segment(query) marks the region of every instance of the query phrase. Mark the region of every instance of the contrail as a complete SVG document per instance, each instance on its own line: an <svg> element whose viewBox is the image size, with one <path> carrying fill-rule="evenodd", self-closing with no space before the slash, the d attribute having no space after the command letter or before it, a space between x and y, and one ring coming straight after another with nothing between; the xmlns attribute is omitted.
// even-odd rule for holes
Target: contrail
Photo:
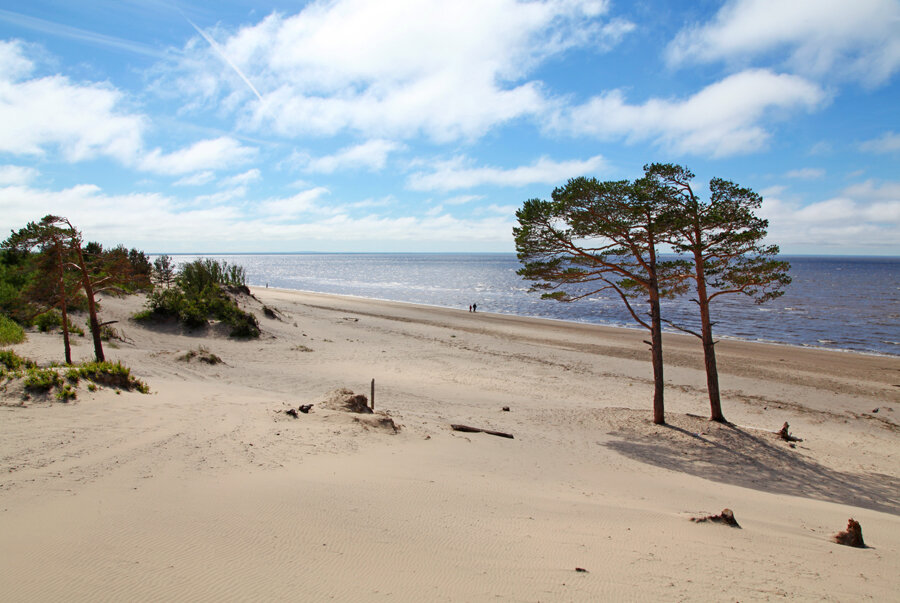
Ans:
<svg viewBox="0 0 900 603"><path fill-rule="evenodd" d="M212 37L207 34L185 15L183 16L188 22L210 45L223 61L225 61L244 82L262 103L263 99L258 90L238 67L238 66L229 59Z"/></svg>

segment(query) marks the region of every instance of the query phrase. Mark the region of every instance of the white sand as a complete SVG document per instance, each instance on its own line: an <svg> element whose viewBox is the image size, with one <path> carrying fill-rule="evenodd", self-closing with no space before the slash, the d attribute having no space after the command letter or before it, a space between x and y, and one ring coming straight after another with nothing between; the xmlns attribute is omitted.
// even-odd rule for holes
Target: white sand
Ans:
<svg viewBox="0 0 900 603"><path fill-rule="evenodd" d="M665 339L667 427L651 425L651 370L642 332L270 289L253 289L260 301L281 311L282 321L259 317L265 333L259 341L234 341L210 331L187 335L177 328L145 329L126 319L141 306L138 298L104 300L102 313L133 342L106 347L108 358L121 360L152 387L152 395L80 389L77 401L67 404L34 397L24 403L15 387L0 392L0 598L4 601L152 600L433 601L763 600L900 601L900 359L724 341L718 345L725 415L739 427L709 424L699 342L679 335ZM328 392L342 386L366 395L374 377L377 409L391 416L400 432L321 405ZM14 350L42 362L62 359L61 336L34 333ZM868 550L839 546L829 540L853 518L861 523ZM743 529L691 522L689 517L716 513L731 507ZM177 356L202 345L226 362L217 366L177 360ZM513 433L516 439L453 432L451 422ZM792 448L773 434L786 421L802 440ZM279 411L309 403L316 405L296 420ZM90 341L77 337L76 359L91 358Z"/></svg>

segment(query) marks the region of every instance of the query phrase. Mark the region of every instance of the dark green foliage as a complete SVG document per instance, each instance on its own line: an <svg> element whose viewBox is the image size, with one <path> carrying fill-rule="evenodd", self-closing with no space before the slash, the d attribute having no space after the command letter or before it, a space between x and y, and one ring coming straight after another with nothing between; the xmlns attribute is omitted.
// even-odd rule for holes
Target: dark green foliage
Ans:
<svg viewBox="0 0 900 603"><path fill-rule="evenodd" d="M220 321L232 327L230 335L234 337L254 338L260 336L259 325L255 316L241 309L226 288L245 287L246 276L243 268L239 266L230 266L224 261L219 262L208 259L202 259L183 265L175 281L175 287L155 290L148 296L148 312L140 312L134 319L145 321L162 317L173 317L189 328L199 328L207 325L210 319Z"/></svg>
<svg viewBox="0 0 900 603"><path fill-rule="evenodd" d="M0 346L20 343L25 340L25 334L23 328L17 323L6 316L0 315Z"/></svg>
<svg viewBox="0 0 900 603"><path fill-rule="evenodd" d="M47 332L62 326L62 321L61 314L55 310L51 310L35 317L32 324L37 327L42 332Z"/></svg>

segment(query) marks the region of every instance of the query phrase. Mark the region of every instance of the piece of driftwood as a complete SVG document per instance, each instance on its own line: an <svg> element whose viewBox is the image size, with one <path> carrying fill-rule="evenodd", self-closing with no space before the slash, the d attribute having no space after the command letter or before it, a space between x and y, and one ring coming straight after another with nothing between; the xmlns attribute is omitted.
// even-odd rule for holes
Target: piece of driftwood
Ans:
<svg viewBox="0 0 900 603"><path fill-rule="evenodd" d="M867 548L863 540L860 524L852 518L848 520L847 529L834 535L833 539L836 543L857 548Z"/></svg>
<svg viewBox="0 0 900 603"><path fill-rule="evenodd" d="M298 409L301 413L308 414L310 410L314 405L312 404L307 404L303 405L300 405Z"/></svg>
<svg viewBox="0 0 900 603"><path fill-rule="evenodd" d="M458 424L452 424L451 428L456 431L471 433L484 433L510 439L514 439L513 435L508 433L474 427Z"/></svg>
<svg viewBox="0 0 900 603"><path fill-rule="evenodd" d="M695 517L691 518L691 521L698 522L708 522L723 523L732 527L740 528L740 526L734 517L732 510L725 508L720 514L701 517Z"/></svg>
<svg viewBox="0 0 900 603"><path fill-rule="evenodd" d="M788 422L785 422L781 429L777 433L778 436L785 441L790 442L799 442L803 440L790 434L789 430L789 426Z"/></svg>
<svg viewBox="0 0 900 603"><path fill-rule="evenodd" d="M294 418L298 418L297 410L291 408L283 412L285 412L288 415Z"/></svg>

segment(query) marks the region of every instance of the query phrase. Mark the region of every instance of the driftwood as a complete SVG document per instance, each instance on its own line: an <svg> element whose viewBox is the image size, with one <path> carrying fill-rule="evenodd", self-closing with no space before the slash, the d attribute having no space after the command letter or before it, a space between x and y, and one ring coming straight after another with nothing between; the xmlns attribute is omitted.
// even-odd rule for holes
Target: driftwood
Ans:
<svg viewBox="0 0 900 603"><path fill-rule="evenodd" d="M803 440L790 434L789 429L789 425L786 421L779 432L776 432L779 437L785 441L790 442L799 442Z"/></svg>
<svg viewBox="0 0 900 603"><path fill-rule="evenodd" d="M852 518L848 520L847 529L834 535L833 539L836 543L857 548L867 548L863 540L860 524Z"/></svg>
<svg viewBox="0 0 900 603"><path fill-rule="evenodd" d="M451 428L456 431L471 433L484 433L510 439L514 439L514 435L507 433L479 428L458 424L452 424Z"/></svg>
<svg viewBox="0 0 900 603"><path fill-rule="evenodd" d="M691 518L691 521L698 522L708 522L723 523L732 527L740 528L741 527L734 517L732 510L725 508L720 514L701 517L697 517Z"/></svg>

